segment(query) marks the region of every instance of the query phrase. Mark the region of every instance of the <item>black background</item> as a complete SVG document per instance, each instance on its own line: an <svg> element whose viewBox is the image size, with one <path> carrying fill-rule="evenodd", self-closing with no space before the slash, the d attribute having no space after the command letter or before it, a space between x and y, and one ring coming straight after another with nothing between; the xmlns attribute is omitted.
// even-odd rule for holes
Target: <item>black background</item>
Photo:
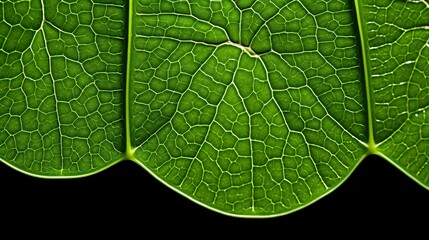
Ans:
<svg viewBox="0 0 429 240"><path fill-rule="evenodd" d="M181 231L186 233L203 230L221 232L236 230L247 232L260 231L299 232L305 235L312 234L322 235L331 233L335 229L347 229L353 232L360 232L364 230L376 230L380 232L408 232L425 233L429 228L429 191L422 187L385 160L375 156L370 156L362 162L344 184L318 201L302 209L290 214L278 217L265 219L251 219L231 217L212 211L193 202L165 186L136 164L129 161L122 162L92 176L72 179L42 179L29 176L12 169L4 164L0 164L0 186L1 230L16 226L24 232L29 228L33 234L46 234L54 230L59 230L64 234L81 234L83 230L95 232L109 232L114 230L128 233L133 231L147 236L147 230L166 235L173 227L180 227Z"/></svg>

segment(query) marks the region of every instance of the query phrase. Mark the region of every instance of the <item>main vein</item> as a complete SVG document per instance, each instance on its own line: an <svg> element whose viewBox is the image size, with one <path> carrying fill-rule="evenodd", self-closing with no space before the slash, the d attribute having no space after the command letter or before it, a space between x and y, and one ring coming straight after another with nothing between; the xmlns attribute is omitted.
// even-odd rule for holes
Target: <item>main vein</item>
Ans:
<svg viewBox="0 0 429 240"><path fill-rule="evenodd" d="M132 65L132 48L134 45L134 23L133 19L134 15L134 0L129 0L128 3L129 4L128 9L128 33L127 37L128 37L126 46L127 50L126 72L125 89L125 125L126 143L125 158L130 160L134 160L134 151L131 144L131 121L130 96L131 77Z"/></svg>
<svg viewBox="0 0 429 240"><path fill-rule="evenodd" d="M371 90L370 82L371 76L369 64L368 62L369 58L369 49L368 44L367 37L365 33L366 31L366 26L362 14L363 9L361 4L361 0L355 0L355 7L359 31L360 43L361 43L362 59L365 82L366 98L367 104L368 126L368 154L373 154L377 153L377 147L374 138L374 128L373 124L375 120L373 112L373 108L374 104L372 97L373 94Z"/></svg>

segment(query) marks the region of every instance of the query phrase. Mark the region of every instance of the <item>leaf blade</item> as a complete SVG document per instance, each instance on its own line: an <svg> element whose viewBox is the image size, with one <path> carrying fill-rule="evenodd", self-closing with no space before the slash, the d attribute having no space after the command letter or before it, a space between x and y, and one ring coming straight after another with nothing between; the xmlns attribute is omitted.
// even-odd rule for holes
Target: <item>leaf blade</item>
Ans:
<svg viewBox="0 0 429 240"><path fill-rule="evenodd" d="M9 60L0 66L0 77L5 85L1 99L2 102L17 102L18 104L8 107L4 103L0 109L0 114L6 124L2 136L1 150L2 160L30 174L47 177L86 175L91 172L97 172L122 158L123 154L122 110L122 62L123 32L120 18L124 16L124 9L118 5L89 4L83 0L69 5L59 1L22 1L17 3L1 2L5 13L0 24L13 26L4 34L9 41L22 40L11 49L8 44L2 46L2 53ZM20 9L25 13L20 20L14 9ZM13 69L19 69L22 73L15 73ZM15 91L10 84L16 84ZM21 33L21 37L12 37ZM17 56L14 61L10 56ZM25 33L30 32L32 36Z"/></svg>
<svg viewBox="0 0 429 240"><path fill-rule="evenodd" d="M429 89L427 83L429 72L426 66L429 58L428 42L429 36L429 11L425 2L385 2L363 1L363 14L366 20L368 31L369 63L371 67L371 86L373 90L375 124L374 129L375 140L380 154L427 189L429 185L428 150L426 146L429 144L426 134L429 122L427 110L429 105L428 93Z"/></svg>
<svg viewBox="0 0 429 240"><path fill-rule="evenodd" d="M299 49L299 45L284 49L280 44L274 49L260 56L239 43L228 42L207 46L204 41L190 42L187 37L182 44L180 38L141 35L145 42L158 42L153 49L150 44L143 45L143 51L157 53L152 55L147 54L144 60L158 62L154 69L163 69L157 73L139 77L147 84L146 92L151 90L159 93L148 99L154 102L167 88L156 89L159 85L153 83L180 74L172 65L176 61L175 52L187 44L190 54L198 46L215 50L191 69L185 67L196 60L183 61L181 71L191 75L191 80L186 85L162 128L154 127L156 134L146 134L136 146L135 159L165 183L184 195L204 205L222 212L239 216L273 215L289 212L308 204L338 186L363 157L366 153L365 137L345 120L351 118L363 122L356 125L366 126L364 115L363 105L357 103L357 109L350 110L351 115L337 116L343 105L344 97L360 102L364 97L364 91L352 89L361 88L359 68L359 61L355 58L357 49L353 41L344 41L348 35L353 36L352 19L344 20L344 12L351 12L351 4L330 7L338 12L331 19L343 19L337 35L346 37L338 42L344 49L336 53L327 53L315 46L305 49ZM300 3L296 1L279 11L279 17L286 16L303 25L315 17ZM314 29L294 33L310 40L319 37ZM349 93L341 89L335 90L337 84L350 84ZM343 54L350 56L348 61L339 62L334 59ZM199 5L194 5L188 13L197 15ZM154 9L162 15L162 8L151 2ZM278 34L287 34L291 30L279 29ZM323 92L338 91L330 95L323 98ZM208 115L208 122L200 122L203 115ZM164 10L171 16L173 8ZM173 47L167 46L170 41L176 42ZM212 21L209 16L204 16L204 21ZM317 88L325 83L325 90ZM305 126L312 118L312 126ZM224 66L233 62L229 69ZM163 99L172 99L170 94ZM158 124L155 119L150 124ZM225 68L228 73L225 81ZM251 25L245 29L254 29ZM333 75L337 71L340 77ZM320 24L325 19L319 18ZM283 67L275 67L281 63ZM143 109L134 111L140 113ZM180 53L183 58L187 55Z"/></svg>

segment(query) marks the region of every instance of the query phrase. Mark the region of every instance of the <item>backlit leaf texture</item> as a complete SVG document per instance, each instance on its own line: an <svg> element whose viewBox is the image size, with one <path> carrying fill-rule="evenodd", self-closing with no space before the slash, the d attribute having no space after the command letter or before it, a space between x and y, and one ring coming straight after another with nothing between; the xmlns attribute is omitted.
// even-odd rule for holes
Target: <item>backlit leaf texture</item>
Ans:
<svg viewBox="0 0 429 240"><path fill-rule="evenodd" d="M171 188L199 204L224 214L245 217L268 217L286 214L304 207L329 193L345 181L361 161L371 154L381 155L424 187L429 188L429 112L429 4L425 1L385 1L363 0L302 1L290 0L262 1L201 0L195 1L143 0L87 0L65 1L30 0L26 1L1 1L0 7L0 159L13 168L36 177L63 178L91 175L123 160L134 161Z"/></svg>

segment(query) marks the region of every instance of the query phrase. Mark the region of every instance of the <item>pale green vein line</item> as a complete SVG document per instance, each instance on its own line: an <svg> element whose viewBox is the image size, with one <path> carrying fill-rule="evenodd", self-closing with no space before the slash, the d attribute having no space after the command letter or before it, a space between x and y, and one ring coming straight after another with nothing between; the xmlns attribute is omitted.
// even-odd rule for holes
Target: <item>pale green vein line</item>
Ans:
<svg viewBox="0 0 429 240"><path fill-rule="evenodd" d="M181 43L186 43L197 44L205 46L213 47L217 48L223 45L227 45L231 42L229 41L228 41L221 43L211 43L203 41L195 40L188 39L184 40L172 37L166 36L150 36L137 34L136 36L141 38L152 39L159 39L173 41Z"/></svg>
<svg viewBox="0 0 429 240"><path fill-rule="evenodd" d="M44 0L41 0L42 18L42 22L39 30L42 36L47 55L48 55L48 65L50 78L52 79L52 84L53 94L55 103L56 121L57 119L59 138L59 148L61 160L61 167L60 171L62 175L64 169L64 165L63 144L63 135L62 130L59 113L59 108L58 104L59 104L58 96L54 77L52 74L52 61L50 52L48 46L48 42L47 37L43 28L43 26L45 22L45 7L43 1Z"/></svg>
<svg viewBox="0 0 429 240"><path fill-rule="evenodd" d="M233 80L231 84L232 84L235 89L242 100L243 106L245 110L245 111L249 116L248 123L249 129L248 127L249 132L248 141L249 139L250 157L252 169L250 172L251 176L250 175L251 181L251 208L254 213L255 209L255 194L254 173L254 168L255 166L254 161L254 157L252 135L252 118L251 120L252 115L251 115L245 102L245 98L241 95L239 89L235 83L235 81L236 75L240 67L240 62L245 51L244 48L242 52L241 52L237 62L237 68L232 78Z"/></svg>
<svg viewBox="0 0 429 240"><path fill-rule="evenodd" d="M285 126L288 130L286 138L287 139L289 138L291 130L288 125L287 122L284 112L283 113L282 109L274 95L274 88L271 83L269 75L269 71L266 63L262 57L259 57L259 61L260 61L263 67L265 74L266 79L270 89L271 89L272 93L271 94L271 100L273 101L281 116ZM284 153L287 145L286 140L282 148L282 152ZM284 163L285 162L281 161L282 169L285 169ZM282 175L283 173L283 178L286 179L284 176L285 174L283 170Z"/></svg>
<svg viewBox="0 0 429 240"><path fill-rule="evenodd" d="M133 60L132 55L132 49L134 45L135 32L132 30L135 29L135 24L133 20L134 18L134 0L129 0L128 27L127 52L126 75L125 98L125 119L126 143L125 158L131 160L135 160L134 153L135 149L132 148L131 139L131 113L130 104L131 106L130 97L131 90L130 87L131 83L132 65L133 67L132 60Z"/></svg>
<svg viewBox="0 0 429 240"><path fill-rule="evenodd" d="M363 10L361 5L360 0L355 0L355 5L357 16L357 20L359 31L361 47L362 55L362 59L365 82L366 98L367 104L368 126L368 154L375 154L377 151L377 147L374 138L374 128L373 124L375 121L374 117L373 110L374 103L372 97L372 92L370 82L371 77L371 73L368 61L369 59L369 50L366 31L366 25L363 18L362 14Z"/></svg>
<svg viewBox="0 0 429 240"><path fill-rule="evenodd" d="M238 41L241 45L242 43L242 16L243 14L241 9L239 7L235 1L231 1L236 9L239 11L240 15L239 19L239 23L238 27L239 27L238 31L239 33L239 37Z"/></svg>

